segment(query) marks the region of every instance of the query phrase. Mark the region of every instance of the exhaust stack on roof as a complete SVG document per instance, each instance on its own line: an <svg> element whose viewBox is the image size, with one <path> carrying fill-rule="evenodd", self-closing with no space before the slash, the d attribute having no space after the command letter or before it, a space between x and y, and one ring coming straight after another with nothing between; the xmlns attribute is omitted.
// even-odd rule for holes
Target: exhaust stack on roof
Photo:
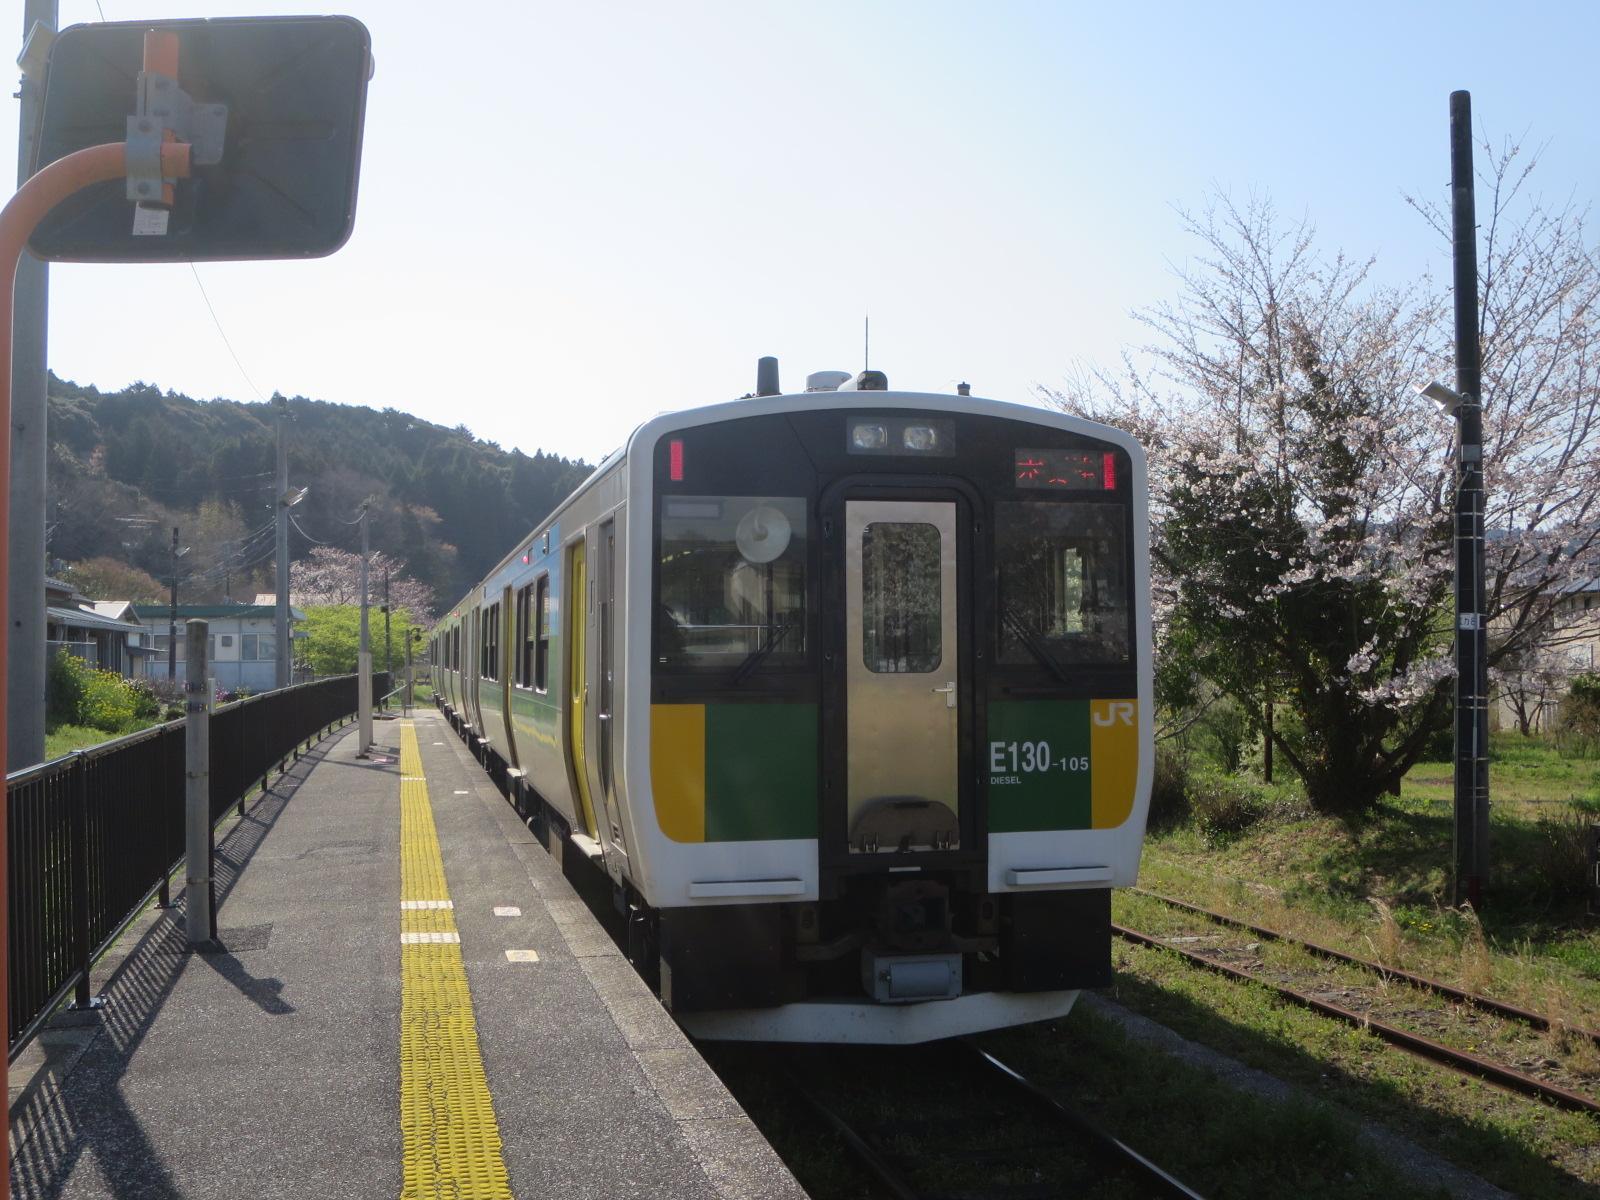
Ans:
<svg viewBox="0 0 1600 1200"><path fill-rule="evenodd" d="M771 396L781 394L778 359L773 356L763 356L758 361L758 374L756 396Z"/></svg>

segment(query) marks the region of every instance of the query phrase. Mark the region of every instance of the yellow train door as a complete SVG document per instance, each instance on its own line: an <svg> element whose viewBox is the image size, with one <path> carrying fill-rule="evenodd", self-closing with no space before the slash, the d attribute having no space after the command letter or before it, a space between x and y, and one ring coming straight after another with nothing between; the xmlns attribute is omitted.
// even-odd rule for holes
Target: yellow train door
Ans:
<svg viewBox="0 0 1600 1200"><path fill-rule="evenodd" d="M568 766L586 833L591 839L598 839L598 825L594 812L587 773L586 734L588 687L587 656L588 590L585 544L581 539L567 549L567 593L565 606L566 638L569 667L566 713L567 747Z"/></svg>

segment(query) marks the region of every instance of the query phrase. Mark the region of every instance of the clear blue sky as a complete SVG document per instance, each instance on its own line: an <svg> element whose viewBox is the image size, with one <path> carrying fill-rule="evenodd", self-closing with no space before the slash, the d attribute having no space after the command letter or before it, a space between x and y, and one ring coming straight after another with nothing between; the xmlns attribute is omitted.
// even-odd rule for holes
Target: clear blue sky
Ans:
<svg viewBox="0 0 1600 1200"><path fill-rule="evenodd" d="M1470 88L1480 131L1546 146L1537 180L1547 197L1588 202L1600 192L1600 145L1594 88L1600 4L1261 4L649 3L485 3L460 8L400 0L354 0L345 8L371 28L376 56L355 237L338 255L315 263L201 265L198 271L245 370L260 390L405 410L515 446L597 458L652 412L730 398L753 388L758 355L778 354L787 388L818 368L860 369L862 315L872 313L872 360L896 386L946 391L965 378L979 394L1024 401L1079 362L1109 363L1142 335L1128 312L1174 295L1172 268L1190 253L1174 210L1202 205L1211 190L1268 193L1287 216L1311 216L1328 247L1377 256L1383 279L1447 273L1446 250L1402 201L1406 192L1446 198L1449 91ZM52 270L50 365L59 375L114 390L138 378L200 397L255 397L213 326L189 267L56 266ZM304 11L301 5L174 2L166 16ZM100 0L107 20L151 16L152 5ZM99 19L93 1L61 0L63 25Z"/></svg>

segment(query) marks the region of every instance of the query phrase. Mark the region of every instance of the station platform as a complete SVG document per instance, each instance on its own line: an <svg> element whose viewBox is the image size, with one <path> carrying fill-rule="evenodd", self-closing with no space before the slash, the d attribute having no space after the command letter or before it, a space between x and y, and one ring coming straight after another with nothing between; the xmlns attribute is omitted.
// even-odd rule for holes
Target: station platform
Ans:
<svg viewBox="0 0 1600 1200"><path fill-rule="evenodd" d="M182 905L144 913L95 972L99 1011L61 1014L12 1067L12 1196L231 1199L266 1192L341 1198L802 1198L805 1194L436 711L418 708L413 717L377 722L374 756L358 759L353 725L316 746L218 838L219 947L197 955L184 946Z"/></svg>

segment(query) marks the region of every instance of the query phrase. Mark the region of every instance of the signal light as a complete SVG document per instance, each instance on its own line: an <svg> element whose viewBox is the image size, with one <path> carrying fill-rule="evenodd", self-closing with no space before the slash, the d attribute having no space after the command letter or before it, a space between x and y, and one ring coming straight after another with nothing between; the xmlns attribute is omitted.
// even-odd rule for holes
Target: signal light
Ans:
<svg viewBox="0 0 1600 1200"><path fill-rule="evenodd" d="M682 439L670 439L669 444L669 479L674 482L682 482L684 478L684 444Z"/></svg>

